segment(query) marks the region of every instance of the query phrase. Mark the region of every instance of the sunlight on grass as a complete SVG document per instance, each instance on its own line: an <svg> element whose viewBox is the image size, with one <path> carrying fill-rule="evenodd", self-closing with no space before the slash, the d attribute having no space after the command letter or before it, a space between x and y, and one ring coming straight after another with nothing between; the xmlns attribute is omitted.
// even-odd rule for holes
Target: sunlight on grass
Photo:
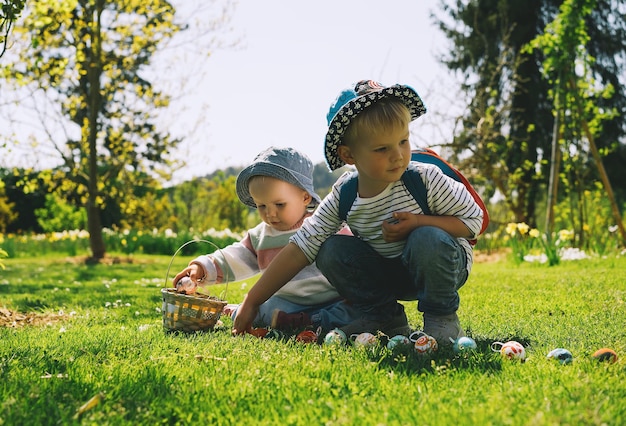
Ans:
<svg viewBox="0 0 626 426"><path fill-rule="evenodd" d="M164 286L168 256L137 256L132 264L88 265L69 263L64 258L52 256L28 259L6 259L0 292L4 309L24 314L64 316L45 323L0 327L1 424L99 423L106 424L235 424L426 424L620 424L626 422L626 409L623 403L626 343L623 327L626 292L626 261L623 257L565 262L551 268L528 263L516 266L508 262L478 263L461 293L460 319L479 347L476 351L458 355L444 347L431 357L418 356L410 350L393 354L383 346L372 349L321 346L229 335L230 319L222 318L225 326L210 332L189 335L163 332L160 289ZM525 363L507 361L490 349L492 341L518 340L525 345L528 357ZM621 357L616 364L600 363L590 355L603 345L614 348ZM571 365L561 365L545 356L556 347L568 348L575 357ZM227 295L229 302L239 302L252 283L229 283ZM416 329L422 325L414 302L406 303L409 320Z"/></svg>

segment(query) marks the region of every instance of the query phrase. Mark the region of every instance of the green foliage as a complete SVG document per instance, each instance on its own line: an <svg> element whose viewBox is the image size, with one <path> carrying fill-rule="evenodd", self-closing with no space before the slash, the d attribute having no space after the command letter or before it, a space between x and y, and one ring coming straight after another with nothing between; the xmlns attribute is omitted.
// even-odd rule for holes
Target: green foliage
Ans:
<svg viewBox="0 0 626 426"><path fill-rule="evenodd" d="M187 230L176 233L170 229L160 232L156 229L151 231L137 230L116 231L104 228L104 239L112 256L123 254L129 255L152 254L172 254L185 243L191 240L207 240L219 247L223 247L238 241L242 238L242 234L224 230L209 229L203 232ZM0 234L0 244L12 258L24 258L55 253L62 253L72 256L89 256L89 235L87 231L81 230L64 231L45 234L23 235L6 235ZM207 252L207 247L200 244L185 247L183 254L199 254Z"/></svg>
<svg viewBox="0 0 626 426"><path fill-rule="evenodd" d="M42 324L15 328L0 327L0 401L0 417L5 424L223 424L296 425L329 424L389 425L433 423L466 425L487 424L623 424L626 420L626 407L621 403L625 388L623 377L626 346L621 319L626 278L626 257L563 263L553 268L538 268L528 264L517 267L507 263L476 264L468 282L461 290L461 321L478 345L478 351L459 356L444 348L431 357L420 357L410 352L393 354L381 347L370 352L351 347L335 348L301 345L293 341L259 340L250 336L233 338L229 333L230 319L222 318L226 326L211 332L188 335L163 333L160 296L169 256L136 257L133 263L89 266L66 263L62 257L9 260L0 281L0 294L6 308L26 314L44 314ZM528 356L526 363L509 362L490 350L492 341L518 340L525 345ZM590 356L598 347L612 347L621 357L616 364L599 363ZM556 347L568 348L574 356L573 364L563 366L545 356ZM253 282L229 284L226 295L230 303L239 303ZM413 303L406 303L410 323L419 328L422 321ZM79 409L96 395L102 395L85 409ZM224 284L213 288L213 295L223 292Z"/></svg>
<svg viewBox="0 0 626 426"><path fill-rule="evenodd" d="M0 45L2 45L2 49L0 51L0 57L5 53L9 39L9 34L14 23L20 15L25 5L25 0L2 0L0 3Z"/></svg>
<svg viewBox="0 0 626 426"><path fill-rule="evenodd" d="M236 176L231 176L227 178L215 177L214 181L216 185L215 189L211 194L207 208L207 213L214 218L212 222L217 228L230 228L233 230L242 230L246 228L247 217L249 208L240 201L236 192Z"/></svg>
<svg viewBox="0 0 626 426"><path fill-rule="evenodd" d="M14 209L15 204L9 201L5 192L5 186L4 182L0 179L0 232L6 232L7 226L11 224L18 216Z"/></svg>
<svg viewBox="0 0 626 426"><path fill-rule="evenodd" d="M45 232L61 232L65 230L80 229L85 229L86 221L86 211L77 208L55 194L47 194L44 208L36 209L35 213L38 223Z"/></svg>

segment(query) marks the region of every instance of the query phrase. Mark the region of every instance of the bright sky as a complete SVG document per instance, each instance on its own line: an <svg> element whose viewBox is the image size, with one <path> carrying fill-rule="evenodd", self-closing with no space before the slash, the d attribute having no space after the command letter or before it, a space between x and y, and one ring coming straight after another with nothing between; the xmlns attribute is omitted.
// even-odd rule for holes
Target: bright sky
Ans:
<svg viewBox="0 0 626 426"><path fill-rule="evenodd" d="M411 85L420 94L429 112L411 125L411 140L414 146L433 146L451 140L454 113L460 109L458 89L448 70L436 61L449 43L431 22L430 13L437 10L438 0L320 0L312 1L268 0L241 0L230 14L229 32L215 32L218 38L241 40L236 48L209 48L205 42L194 41L179 49L171 49L159 59L170 65L156 66L146 73L148 79L157 83L165 81L165 87L180 97L160 119L161 128L185 139L175 156L186 161L189 166L176 172L172 184L203 175L228 166L243 166L251 162L257 153L270 146L291 147L304 151L315 163L324 162L323 146L328 108L342 90L361 79L374 79L385 85L398 83ZM0 166L37 167L54 167L61 159L53 149L43 147L29 148L28 141L42 139L28 135L40 130L33 112L18 111L13 104L8 111L13 118L4 122L0 115L0 131L3 135L18 134L26 149L3 151ZM61 145L76 129L61 126L63 121L51 111L45 111L49 124L58 126L52 133ZM225 0L215 0L216 4L199 1L210 9L202 13L192 13L193 19L209 23L208 13ZM188 0L175 0L181 11L193 3ZM22 129L7 125L17 120L21 122ZM186 82L186 87L177 91L174 85ZM208 60L201 57L210 50Z"/></svg>
<svg viewBox="0 0 626 426"><path fill-rule="evenodd" d="M312 2L278 0L240 1L231 20L232 31L244 39L239 49L215 51L206 62L206 75L195 90L197 100L209 106L202 111L201 128L181 151L190 166L177 174L177 180L206 174L225 166L246 165L258 152L271 145L282 147L289 146L303 151L316 163L324 161L323 146L328 108L342 89L361 79L374 79L385 85L399 83L411 85L421 95L429 112L412 124L412 144L420 146L431 145L450 135L452 126L441 117L451 109L456 89L448 71L435 60L448 43L428 17L440 0L392 0L385 2L373 0L319 0Z"/></svg>

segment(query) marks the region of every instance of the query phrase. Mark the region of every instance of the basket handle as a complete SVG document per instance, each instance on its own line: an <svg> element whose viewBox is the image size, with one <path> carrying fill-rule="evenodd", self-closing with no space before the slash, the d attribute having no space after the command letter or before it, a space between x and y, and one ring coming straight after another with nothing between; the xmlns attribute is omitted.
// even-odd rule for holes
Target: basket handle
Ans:
<svg viewBox="0 0 626 426"><path fill-rule="evenodd" d="M169 275L172 264L177 254L185 247L193 243L198 243L202 242L210 245L218 251L219 251L223 258L225 263L230 267L230 266L220 247L219 247L214 243L210 241L202 239L195 239L186 242L179 247L175 252L170 260L166 274L165 281L165 287L167 288L169 285ZM219 297L219 298L226 301L226 294L228 289L229 281L228 277L226 277L225 286L224 290Z"/></svg>

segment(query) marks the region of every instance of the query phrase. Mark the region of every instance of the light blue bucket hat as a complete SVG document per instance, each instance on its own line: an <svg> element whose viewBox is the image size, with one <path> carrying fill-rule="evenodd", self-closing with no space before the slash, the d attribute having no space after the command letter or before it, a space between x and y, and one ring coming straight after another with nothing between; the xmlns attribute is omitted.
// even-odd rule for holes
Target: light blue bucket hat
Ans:
<svg viewBox="0 0 626 426"><path fill-rule="evenodd" d="M342 139L346 129L354 118L366 108L383 98L395 97L408 107L413 121L425 113L426 109L421 99L415 90L409 86L397 84L392 86L386 87L373 80L363 80L358 82L352 87L341 92L330 108L327 115L328 129L325 139L325 157L330 171L335 170L345 165L337 153L338 146L342 144Z"/></svg>
<svg viewBox="0 0 626 426"><path fill-rule="evenodd" d="M282 180L298 187L308 192L312 198L312 205L316 205L321 203L320 197L315 193L313 183L313 173L314 167L311 160L307 156L292 148L282 148L270 147L257 155L251 164L242 170L239 174L236 181L236 188L237 194L241 202L250 207L256 208L254 201L249 192L248 185L250 179L254 176L267 176Z"/></svg>

